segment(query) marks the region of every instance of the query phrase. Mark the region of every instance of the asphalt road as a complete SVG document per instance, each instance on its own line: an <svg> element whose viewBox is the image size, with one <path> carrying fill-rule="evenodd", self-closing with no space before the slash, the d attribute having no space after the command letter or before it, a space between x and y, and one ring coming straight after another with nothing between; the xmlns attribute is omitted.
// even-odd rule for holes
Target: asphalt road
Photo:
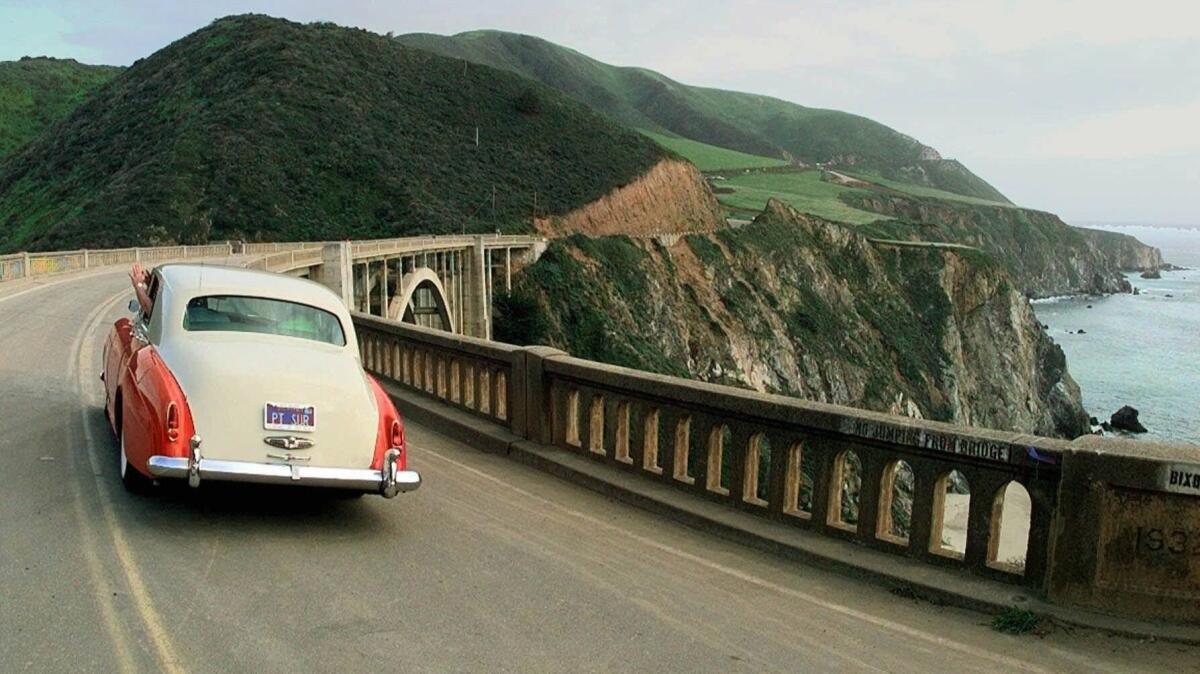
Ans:
<svg viewBox="0 0 1200 674"><path fill-rule="evenodd" d="M1199 661L1200 650L1057 628L1044 636L1006 636L990 630L988 616L908 600L842 576L781 560L705 535L411 425L412 463L426 478L422 490L395 500L323 501L295 491L242 488L163 489L148 498L125 494L116 475L117 449L102 414L99 351L105 334L130 297L122 271L53 280L45 284L0 287L0 671L688 671L1185 671Z"/></svg>

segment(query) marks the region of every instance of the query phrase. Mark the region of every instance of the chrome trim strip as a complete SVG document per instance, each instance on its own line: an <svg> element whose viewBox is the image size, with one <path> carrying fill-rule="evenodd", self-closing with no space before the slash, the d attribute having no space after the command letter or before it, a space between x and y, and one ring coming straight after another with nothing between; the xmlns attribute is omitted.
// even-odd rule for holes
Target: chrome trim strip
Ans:
<svg viewBox="0 0 1200 674"><path fill-rule="evenodd" d="M400 451L392 449L385 456L385 470L379 470L261 463L219 460L199 457L198 446L193 452L194 460L180 457L152 456L148 463L149 473L158 478L188 478L191 485L195 475L194 487L204 480L212 480L327 487L379 493L387 498L418 489L422 481L418 471L396 469L396 464Z"/></svg>

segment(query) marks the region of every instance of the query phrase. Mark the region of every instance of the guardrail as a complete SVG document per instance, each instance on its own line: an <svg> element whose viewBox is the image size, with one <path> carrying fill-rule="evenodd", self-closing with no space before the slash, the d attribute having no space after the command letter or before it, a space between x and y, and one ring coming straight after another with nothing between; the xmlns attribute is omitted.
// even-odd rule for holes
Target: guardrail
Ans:
<svg viewBox="0 0 1200 674"><path fill-rule="evenodd" d="M648 373L579 359L546 347L520 348L355 314L364 367L403 386L500 424L517 436L570 451L745 512L949 570L959 570L1027 587L1054 600L1139 616L1200 623L1200 448L1088 437L1073 442L912 419ZM949 513L954 507L967 509L965 532L948 531ZM1028 514L1009 507L1016 501L1027 502Z"/></svg>

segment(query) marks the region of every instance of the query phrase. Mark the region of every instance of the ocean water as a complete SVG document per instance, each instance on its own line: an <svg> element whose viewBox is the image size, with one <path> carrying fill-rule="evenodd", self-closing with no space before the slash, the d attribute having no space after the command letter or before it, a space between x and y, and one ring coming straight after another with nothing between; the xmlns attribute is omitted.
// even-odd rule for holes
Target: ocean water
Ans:
<svg viewBox="0 0 1200 674"><path fill-rule="evenodd" d="M1126 403L1138 409L1149 439L1200 444L1200 228L1105 225L1086 226L1131 234L1148 244L1161 248L1165 261L1190 268L1185 271L1162 272L1162 280L1143 279L1136 273L1127 276L1140 295L1125 294L1102 297L1045 300L1034 302L1034 311L1067 355L1068 369L1082 390L1084 404L1089 413L1102 421Z"/></svg>

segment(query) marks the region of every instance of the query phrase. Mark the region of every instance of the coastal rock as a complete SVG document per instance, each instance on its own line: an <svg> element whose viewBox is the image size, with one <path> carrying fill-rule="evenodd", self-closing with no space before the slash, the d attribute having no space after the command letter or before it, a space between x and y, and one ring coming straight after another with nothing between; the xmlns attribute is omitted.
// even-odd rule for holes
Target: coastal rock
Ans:
<svg viewBox="0 0 1200 674"><path fill-rule="evenodd" d="M990 258L952 249L880 246L850 228L798 212L773 199L754 222L738 229L683 237L665 245L641 238L565 238L554 241L539 261L519 273L517 288L535 296L546 310L549 342L579 357L824 402L1011 431L1072 438L1091 431L1077 385L1067 371L1065 354L1039 325L1028 302L1004 266Z"/></svg>
<svg viewBox="0 0 1200 674"><path fill-rule="evenodd" d="M1100 421L1094 416L1090 416L1089 419L1089 424L1094 427L1099 425Z"/></svg>
<svg viewBox="0 0 1200 674"><path fill-rule="evenodd" d="M1085 330L1084 329L1080 329L1075 333L1080 335L1087 334Z"/></svg>
<svg viewBox="0 0 1200 674"><path fill-rule="evenodd" d="M1126 405L1121 408L1111 416L1110 421L1112 428L1134 433L1144 433L1148 430L1138 421L1139 411L1131 406Z"/></svg>
<svg viewBox="0 0 1200 674"><path fill-rule="evenodd" d="M1161 272L1157 269L1150 269L1141 273L1140 277L1144 279L1161 279Z"/></svg>

